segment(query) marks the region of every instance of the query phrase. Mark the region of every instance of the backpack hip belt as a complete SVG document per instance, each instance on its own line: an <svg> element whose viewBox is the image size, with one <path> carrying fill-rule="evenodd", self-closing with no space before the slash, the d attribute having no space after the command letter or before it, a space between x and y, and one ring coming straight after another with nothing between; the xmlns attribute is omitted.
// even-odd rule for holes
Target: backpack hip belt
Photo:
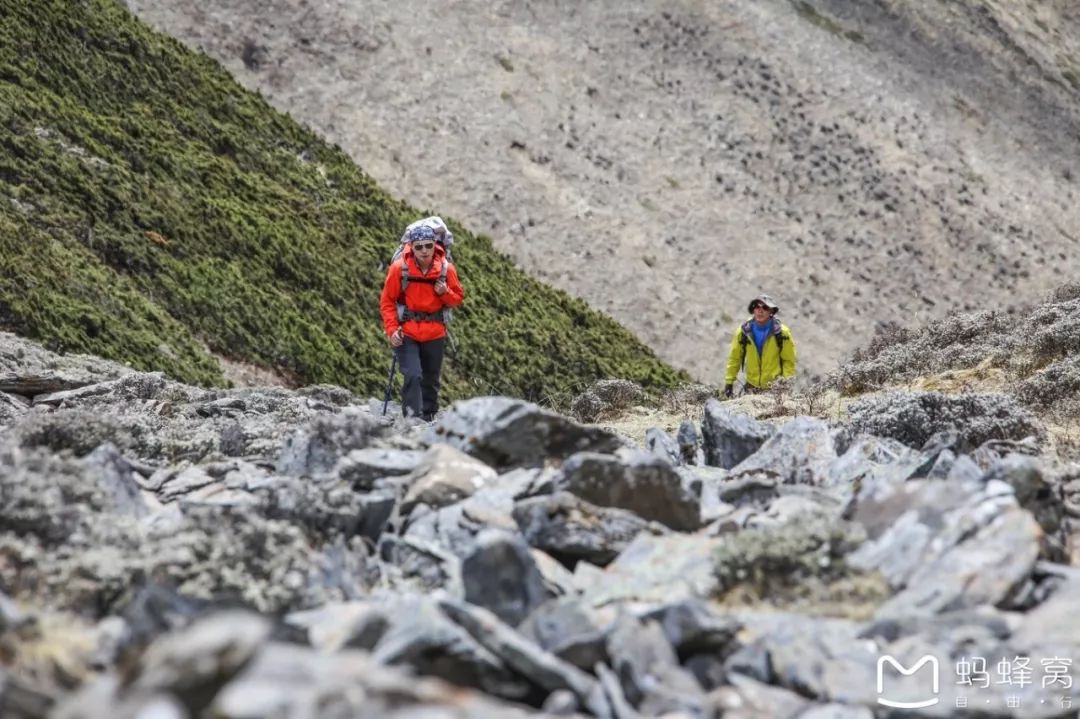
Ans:
<svg viewBox="0 0 1080 719"><path fill-rule="evenodd" d="M419 312L411 310L403 305L398 305L398 312L399 322L409 321L434 322L445 324L445 320L443 311L432 313Z"/></svg>

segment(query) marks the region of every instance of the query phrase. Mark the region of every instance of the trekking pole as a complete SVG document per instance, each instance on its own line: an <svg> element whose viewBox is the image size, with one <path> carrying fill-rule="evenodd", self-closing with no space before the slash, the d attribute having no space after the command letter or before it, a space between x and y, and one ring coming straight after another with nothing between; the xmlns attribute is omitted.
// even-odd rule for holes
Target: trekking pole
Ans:
<svg viewBox="0 0 1080 719"><path fill-rule="evenodd" d="M382 412L382 415L386 415L389 401L392 393L394 377L398 360L398 355L396 349L392 353L392 361L388 377L388 380L384 396L384 404Z"/></svg>

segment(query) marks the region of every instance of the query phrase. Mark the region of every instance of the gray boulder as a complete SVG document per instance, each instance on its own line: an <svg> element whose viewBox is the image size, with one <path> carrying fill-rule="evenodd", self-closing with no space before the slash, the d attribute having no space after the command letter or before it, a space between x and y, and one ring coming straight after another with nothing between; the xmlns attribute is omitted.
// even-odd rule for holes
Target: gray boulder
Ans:
<svg viewBox="0 0 1080 719"><path fill-rule="evenodd" d="M530 553L543 579L545 589L550 596L556 597L577 595L578 591L573 574L561 563L551 555L537 548L531 548Z"/></svg>
<svg viewBox="0 0 1080 719"><path fill-rule="evenodd" d="M734 672L726 685L720 688L710 696L715 712L726 719L795 719L802 716L804 711L812 704L808 699L792 691Z"/></svg>
<svg viewBox="0 0 1080 719"><path fill-rule="evenodd" d="M29 680L23 678L14 672L7 669L0 669L0 705L11 719L37 719L41 717L52 716L56 706L62 698L61 691L46 689Z"/></svg>
<svg viewBox="0 0 1080 719"><path fill-rule="evenodd" d="M607 640L608 654L611 658L612 668L621 681L623 693L628 701L645 716L658 716L670 713L682 713L692 716L699 716L704 712L705 698L701 687L693 676L680 666L678 657L666 638L664 632L656 622L643 620L623 612L618 618L609 632Z"/></svg>
<svg viewBox="0 0 1080 719"><path fill-rule="evenodd" d="M683 464L699 466L705 464L705 458L701 444L701 438L694 422L685 419L680 425L676 438Z"/></svg>
<svg viewBox="0 0 1080 719"><path fill-rule="evenodd" d="M457 594L461 593L461 581L460 558L436 542L426 541L413 536L403 536L387 533L380 538L377 549L379 559L382 563L381 573L387 583L402 589L427 592L445 588Z"/></svg>
<svg viewBox="0 0 1080 719"><path fill-rule="evenodd" d="M722 653L729 648L742 624L734 616L715 614L706 602L700 599L686 599L649 608L641 615L643 619L657 622L662 630L665 638L681 657L699 653L711 652Z"/></svg>
<svg viewBox="0 0 1080 719"><path fill-rule="evenodd" d="M104 509L109 512L138 518L149 514L149 509L141 494L139 485L136 481L132 465L119 452L115 447L108 443L99 447L84 458L83 463L87 476L97 482L108 498Z"/></svg>
<svg viewBox="0 0 1080 719"><path fill-rule="evenodd" d="M848 558L853 567L881 572L895 589L901 590L879 609L879 615L928 614L1003 602L1032 573L1043 534L1031 514L1017 506L1011 487L1002 482L968 483L914 480L898 486L892 491L861 501L852 518L864 526L870 539Z"/></svg>
<svg viewBox="0 0 1080 719"><path fill-rule="evenodd" d="M287 438L278 458L276 470L279 474L301 477L328 473L349 451L368 447L380 429L379 423L368 414L359 412L317 416L306 428L295 432Z"/></svg>
<svg viewBox="0 0 1080 719"><path fill-rule="evenodd" d="M1064 580L1046 600L1023 615L1019 626L1011 633L1010 644L1020 654L1027 656L1076 656L1080 649L1080 626L1069 617L1074 615L1080 599L1080 570L1074 567L1062 568Z"/></svg>
<svg viewBox="0 0 1080 719"><path fill-rule="evenodd" d="M597 581L584 592L584 599L595 607L622 600L663 603L690 598L708 598L718 590L713 555L723 543L721 539L681 534L658 536L639 534L630 544L603 572Z"/></svg>
<svg viewBox="0 0 1080 719"><path fill-rule="evenodd" d="M831 467L837 457L832 434L827 424L821 420L810 417L797 417L784 425L759 447L757 451L732 468L731 475L735 477L743 474L762 473L771 473L781 482L787 484L807 484L819 486L827 483Z"/></svg>
<svg viewBox="0 0 1080 719"><path fill-rule="evenodd" d="M698 498L701 523L706 525L730 511L731 507L720 500L720 488L727 482L727 471L716 467L682 465L675 469L693 496Z"/></svg>
<svg viewBox="0 0 1080 719"><path fill-rule="evenodd" d="M290 644L270 643L259 652L241 674L220 691L207 715L222 719L250 719L254 717L378 717L388 719L415 719L420 716L430 716L435 707L449 707L455 719L524 719L533 714L527 710L466 688L461 684L452 684L429 675L419 677L405 668L381 665L364 652L349 650L328 654ZM131 717L113 717L110 719L135 719ZM141 713L140 717L161 716Z"/></svg>
<svg viewBox="0 0 1080 719"><path fill-rule="evenodd" d="M466 557L474 551L476 535L488 527L516 533L517 527L513 514L516 498L533 492L534 482L546 483L547 472L534 470L516 470L500 476L478 489L474 494L459 502L436 509L423 504L418 504L410 510L404 529L405 536L437 544L461 558ZM473 469L467 467L467 474L474 476Z"/></svg>
<svg viewBox="0 0 1080 719"><path fill-rule="evenodd" d="M615 434L601 428L580 425L562 416L530 403L503 397L480 397L455 403L439 420L431 431L430 441L447 443L499 470L522 466L539 467L552 460L560 460L580 451L611 452L623 444Z"/></svg>
<svg viewBox="0 0 1080 719"><path fill-rule="evenodd" d="M761 474L746 474L737 478L730 479L726 478L719 485L717 489L719 500L736 507L750 506L760 508L764 508L779 496L779 488L776 479L770 476Z"/></svg>
<svg viewBox="0 0 1080 719"><path fill-rule="evenodd" d="M876 666L878 650L874 643L859 637L860 624L848 620L785 614L766 614L746 613L739 616L744 625L739 637L745 646L729 657L728 666L732 672L746 673L748 669L752 679L796 692L817 702L833 702L876 706ZM759 662L754 655L765 660Z"/></svg>
<svg viewBox="0 0 1080 719"><path fill-rule="evenodd" d="M999 480L1012 487L1018 504L1032 513L1046 535L1053 538L1057 546L1062 545L1064 537L1061 532L1066 513L1062 487L1048 475L1048 467L1041 461L1025 454L1009 454L993 462L985 476L986 481ZM1048 546L1047 553L1052 551Z"/></svg>
<svg viewBox="0 0 1080 719"><path fill-rule="evenodd" d="M331 473L358 491L366 491L373 488L377 480L387 477L405 476L415 471L423 461L423 453L419 451L371 447L350 451L338 460Z"/></svg>
<svg viewBox="0 0 1080 719"><path fill-rule="evenodd" d="M850 489L852 485L864 483L867 477L876 472L883 472L891 476L895 475L896 481L905 481L925 462L919 452L896 440L868 435L849 436L837 436L838 451L840 454L830 467L825 486L845 490Z"/></svg>
<svg viewBox="0 0 1080 719"><path fill-rule="evenodd" d="M476 641L522 675L549 692L564 689L573 693L582 706L599 716L606 716L610 710L608 702L598 682L589 674L545 651L505 624L487 610L445 596L438 599L438 605L444 614L471 634Z"/></svg>
<svg viewBox="0 0 1080 719"><path fill-rule="evenodd" d="M641 614L641 618L658 624L667 640L678 656L683 667L693 674L699 685L707 690L717 688L729 679L723 660L738 647L736 636L742 624L735 617L713 613L704 601L699 599L687 599L681 601L650 607Z"/></svg>
<svg viewBox="0 0 1080 719"><path fill-rule="evenodd" d="M305 632L311 646L320 651L331 652L347 647L370 650L374 648L390 626L390 620L385 611L373 602L356 601L328 604L316 609L294 612L286 616L284 620L288 625L298 628Z"/></svg>
<svg viewBox="0 0 1080 719"><path fill-rule="evenodd" d="M168 502L185 497L200 489L216 483L218 481L202 467L182 464L160 470L149 478L148 483L161 501Z"/></svg>
<svg viewBox="0 0 1080 719"><path fill-rule="evenodd" d="M0 429L13 424L27 415L30 410L28 400L18 395L14 395L0 392Z"/></svg>
<svg viewBox="0 0 1080 719"><path fill-rule="evenodd" d="M813 702L793 691L766 684L742 675L735 674L731 677L730 684L724 687L713 695L714 707L726 719L873 719L874 713L870 708L835 702L822 704Z"/></svg>
<svg viewBox="0 0 1080 719"><path fill-rule="evenodd" d="M307 479L280 479L271 485L256 490L261 513L270 518L286 520L305 529L313 535L324 538L362 536L375 543L389 521L397 502L397 495L393 490L380 488L361 494L356 492L343 482L312 482Z"/></svg>
<svg viewBox="0 0 1080 719"><path fill-rule="evenodd" d="M536 607L545 601L548 597L543 578L530 553L528 546L515 534L497 530L485 530L477 536L475 550L461 563L461 570L465 601L488 609L504 622L516 627Z"/></svg>
<svg viewBox="0 0 1080 719"><path fill-rule="evenodd" d="M562 474L556 481L556 489L567 491L595 505L625 509L647 520L657 521L675 530L692 531L701 527L700 501L670 463L656 456L641 452L620 456L583 452L570 457L564 464Z"/></svg>
<svg viewBox="0 0 1080 719"><path fill-rule="evenodd" d="M191 715L198 715L211 704L218 691L246 665L271 634L271 626L268 620L253 613L230 611L210 615L197 621L182 631L168 635L152 644L140 658L134 679L128 691L150 694L161 692L177 698Z"/></svg>
<svg viewBox="0 0 1080 719"><path fill-rule="evenodd" d="M123 376L135 372L125 365L90 355L80 354L68 354L60 355L45 349L41 344L8 332L0 332L0 392L17 394L29 397L71 389Z"/></svg>
<svg viewBox="0 0 1080 719"><path fill-rule="evenodd" d="M607 565L641 532L664 533L662 528L643 519L629 511L593 505L567 492L521 500L514 507L513 516L524 538L530 545L546 552L568 564L582 560L601 566Z"/></svg>
<svg viewBox="0 0 1080 719"><path fill-rule="evenodd" d="M603 610L595 610L572 598L548 601L536 609L518 628L523 635L557 657L585 671L592 671L597 663L609 662L606 645L607 631L611 623L602 616Z"/></svg>
<svg viewBox="0 0 1080 719"><path fill-rule="evenodd" d="M737 465L758 450L761 446L773 433L773 428L769 425L759 422L747 415L731 411L727 405L712 397L706 402L702 427L703 444L706 464L729 469Z"/></svg>
<svg viewBox="0 0 1080 719"><path fill-rule="evenodd" d="M403 501L402 510L406 515L415 504L424 504L434 508L440 508L457 502L470 496L496 480L498 474L491 467L448 445L433 445L406 478L408 489Z"/></svg>
<svg viewBox="0 0 1080 719"><path fill-rule="evenodd" d="M128 467L113 447L106 445L95 455L78 458L65 454L56 454L39 447L22 449L7 444L0 447L0 513L5 531L17 536L26 536L50 548L67 544L72 537L92 530L94 525L133 519L146 515L147 508ZM27 568L28 575L48 566Z"/></svg>
<svg viewBox="0 0 1080 719"><path fill-rule="evenodd" d="M645 450L667 461L674 466L683 465L683 457L679 443L661 428L653 427L646 430L645 441Z"/></svg>
<svg viewBox="0 0 1080 719"><path fill-rule="evenodd" d="M516 675L516 667L485 645L453 619L449 618L436 598L409 593L381 595L374 600L389 619L389 625L372 651L372 658L382 664L409 667L420 675L437 677L461 687L472 687L504 698L521 700L530 694L531 678ZM476 609L497 622L493 615L481 609Z"/></svg>

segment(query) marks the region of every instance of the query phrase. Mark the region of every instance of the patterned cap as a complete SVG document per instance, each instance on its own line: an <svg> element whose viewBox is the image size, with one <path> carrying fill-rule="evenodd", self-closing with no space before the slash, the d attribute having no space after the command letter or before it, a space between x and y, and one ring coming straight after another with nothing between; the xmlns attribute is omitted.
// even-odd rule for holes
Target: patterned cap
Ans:
<svg viewBox="0 0 1080 719"><path fill-rule="evenodd" d="M409 230L407 237L409 242L435 240L435 232L431 227L424 225L420 225Z"/></svg>

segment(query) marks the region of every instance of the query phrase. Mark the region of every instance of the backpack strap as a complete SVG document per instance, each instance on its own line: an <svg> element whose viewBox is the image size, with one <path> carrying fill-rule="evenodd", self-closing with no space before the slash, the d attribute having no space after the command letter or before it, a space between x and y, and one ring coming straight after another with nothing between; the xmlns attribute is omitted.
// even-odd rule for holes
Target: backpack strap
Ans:
<svg viewBox="0 0 1080 719"><path fill-rule="evenodd" d="M401 267L400 272L400 291L396 305L397 315L399 323L403 323L406 319L405 315L409 312L405 303L405 293L410 280L407 258L402 254L400 258Z"/></svg>
<svg viewBox="0 0 1080 719"><path fill-rule="evenodd" d="M775 318L772 319L773 324L772 333L776 340L778 348L778 353L781 377L783 376L783 368L784 362L782 353L783 349L784 337L782 331L782 325L780 321Z"/></svg>
<svg viewBox="0 0 1080 719"><path fill-rule="evenodd" d="M407 260L403 255L401 259L401 289L397 305L397 315L400 323L409 320L438 322L445 325L450 319L450 308L445 308L435 313L428 313L418 312L408 309L405 303L405 292L410 282L433 285L439 281L445 281L448 273L449 261L444 255L439 277L435 278L410 275Z"/></svg>
<svg viewBox="0 0 1080 719"><path fill-rule="evenodd" d="M401 291L400 295L401 299L399 303L403 302L404 296L410 279L407 260L403 254L401 257L401 264L400 281L401 285L400 289Z"/></svg>
<svg viewBox="0 0 1080 719"><path fill-rule="evenodd" d="M739 337L739 341L741 349L741 369L745 369L746 349L749 342L748 333L751 331L750 322L749 320L740 326Z"/></svg>

